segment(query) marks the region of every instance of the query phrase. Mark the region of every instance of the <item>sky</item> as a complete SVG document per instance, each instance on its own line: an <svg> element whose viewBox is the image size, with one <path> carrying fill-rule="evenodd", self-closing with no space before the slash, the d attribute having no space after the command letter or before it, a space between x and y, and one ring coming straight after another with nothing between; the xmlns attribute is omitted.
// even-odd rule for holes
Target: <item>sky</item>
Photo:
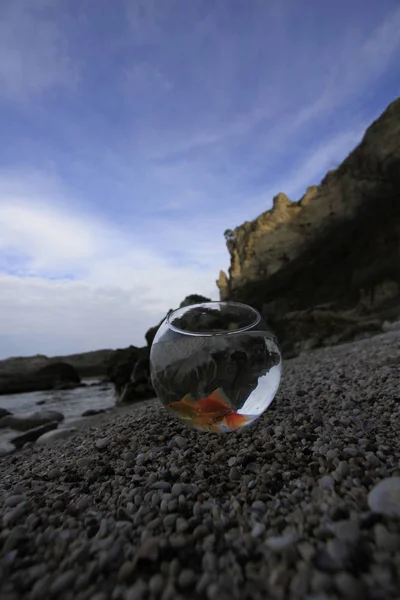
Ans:
<svg viewBox="0 0 400 600"><path fill-rule="evenodd" d="M400 93L400 0L338 0L334 2L277 0L1 0L0 13L0 358L40 353L51 355L145 344L144 333L189 294L202 294L215 300L220 297L215 282L220 270L230 266L223 233L271 208L273 195L281 191L297 201L309 185L318 184L327 170L335 168L360 141L366 128Z"/></svg>

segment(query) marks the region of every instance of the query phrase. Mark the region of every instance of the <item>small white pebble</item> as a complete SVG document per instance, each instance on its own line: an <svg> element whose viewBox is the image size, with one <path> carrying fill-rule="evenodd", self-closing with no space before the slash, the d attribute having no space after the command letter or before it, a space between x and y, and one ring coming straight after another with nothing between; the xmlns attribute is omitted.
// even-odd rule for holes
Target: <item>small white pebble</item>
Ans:
<svg viewBox="0 0 400 600"><path fill-rule="evenodd" d="M372 488L368 495L368 505L373 512L390 517L400 517L400 477L391 477L381 481Z"/></svg>

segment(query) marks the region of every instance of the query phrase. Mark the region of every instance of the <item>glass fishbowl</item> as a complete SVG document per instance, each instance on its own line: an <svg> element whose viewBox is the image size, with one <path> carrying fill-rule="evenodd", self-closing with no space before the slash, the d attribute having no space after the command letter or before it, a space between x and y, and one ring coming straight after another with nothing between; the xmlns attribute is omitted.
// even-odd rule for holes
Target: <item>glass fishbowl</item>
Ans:
<svg viewBox="0 0 400 600"><path fill-rule="evenodd" d="M170 313L157 331L150 351L150 369L152 383L158 397L164 406L188 425L203 431L220 433L240 430L254 422L269 406L277 393L281 376L282 360L276 337L256 309L238 302L208 302L180 308Z"/></svg>

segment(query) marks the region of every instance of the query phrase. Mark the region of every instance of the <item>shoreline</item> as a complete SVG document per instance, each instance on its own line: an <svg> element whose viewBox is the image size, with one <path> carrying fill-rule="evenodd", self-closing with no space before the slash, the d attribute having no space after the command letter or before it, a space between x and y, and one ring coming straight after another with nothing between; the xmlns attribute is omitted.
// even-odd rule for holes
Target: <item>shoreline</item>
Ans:
<svg viewBox="0 0 400 600"><path fill-rule="evenodd" d="M272 405L250 430L241 433L209 434L189 429L164 410L158 400L148 400L79 421L76 432L65 440L55 440L51 445L26 448L0 459L0 516L3 526L0 536L0 595L7 600L110 600L255 599L299 600L319 597L328 600L364 597L375 600L395 600L400 586L400 501L397 516L387 514L384 495L371 507L371 492L381 480L400 478L400 443L396 423L400 422L399 388L400 334L399 330L351 343L311 351L285 362L280 390Z"/></svg>

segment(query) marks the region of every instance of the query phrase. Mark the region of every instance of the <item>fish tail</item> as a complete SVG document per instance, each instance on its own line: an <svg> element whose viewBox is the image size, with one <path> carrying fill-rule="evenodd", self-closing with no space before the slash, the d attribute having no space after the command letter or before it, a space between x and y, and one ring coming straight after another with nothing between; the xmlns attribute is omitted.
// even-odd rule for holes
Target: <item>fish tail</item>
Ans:
<svg viewBox="0 0 400 600"><path fill-rule="evenodd" d="M254 415L242 415L235 412L235 413L226 416L224 420L226 425L232 430L235 430L254 420L257 417Z"/></svg>

